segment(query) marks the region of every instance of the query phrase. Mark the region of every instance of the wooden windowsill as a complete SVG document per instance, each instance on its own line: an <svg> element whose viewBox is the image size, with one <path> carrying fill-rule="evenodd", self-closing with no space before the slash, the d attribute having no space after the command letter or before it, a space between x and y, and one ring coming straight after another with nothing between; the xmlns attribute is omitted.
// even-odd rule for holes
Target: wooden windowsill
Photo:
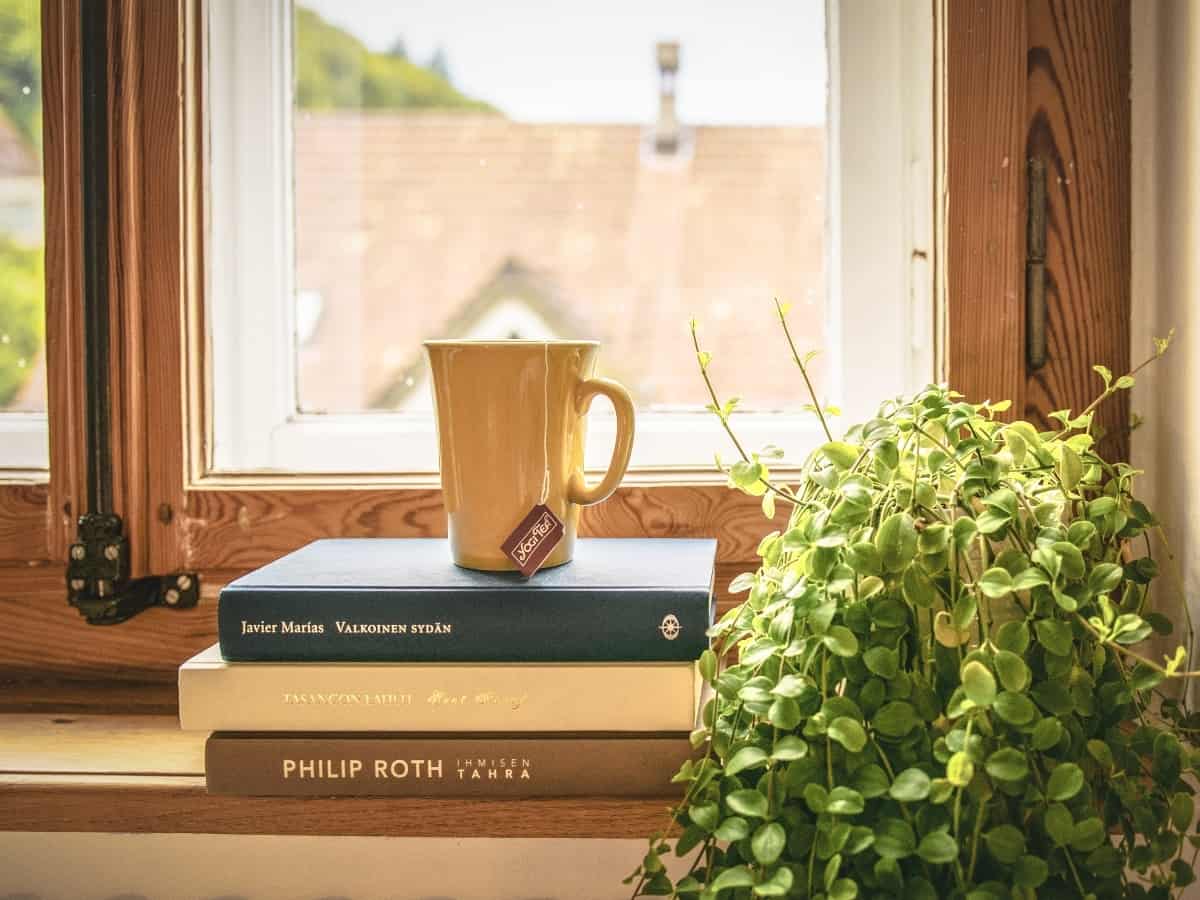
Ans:
<svg viewBox="0 0 1200 900"><path fill-rule="evenodd" d="M204 787L203 754L205 734L180 731L175 717L167 715L102 715L43 711L0 713L0 831L404 836L415 837L509 837L644 838L665 825L670 801L593 798L509 800L329 798L247 798L209 795Z"/></svg>

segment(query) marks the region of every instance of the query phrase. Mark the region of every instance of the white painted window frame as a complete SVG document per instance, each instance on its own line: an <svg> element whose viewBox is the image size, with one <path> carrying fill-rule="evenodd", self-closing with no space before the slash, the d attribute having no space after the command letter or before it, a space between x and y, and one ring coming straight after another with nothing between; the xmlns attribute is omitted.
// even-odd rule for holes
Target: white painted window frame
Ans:
<svg viewBox="0 0 1200 900"><path fill-rule="evenodd" d="M0 481L15 478L21 480L47 472L49 467L48 419L46 413L4 412L0 415Z"/></svg>
<svg viewBox="0 0 1200 900"><path fill-rule="evenodd" d="M207 197L207 316L211 414L210 473L435 474L438 457L431 413L304 414L297 412L294 303L291 0L209 0L206 48ZM880 400L922 387L934 374L933 221L933 5L922 1L827 0L829 99L827 318L828 401L841 406L847 424L868 417ZM730 457L729 443L710 413L690 412L640 412L632 468L637 472L711 468L714 450ZM778 443L795 462L822 439L814 419L808 415L749 413L735 415L736 429L748 447ZM605 467L613 438L614 418L598 408L589 418L588 469ZM848 334L869 354L851 359L842 340Z"/></svg>

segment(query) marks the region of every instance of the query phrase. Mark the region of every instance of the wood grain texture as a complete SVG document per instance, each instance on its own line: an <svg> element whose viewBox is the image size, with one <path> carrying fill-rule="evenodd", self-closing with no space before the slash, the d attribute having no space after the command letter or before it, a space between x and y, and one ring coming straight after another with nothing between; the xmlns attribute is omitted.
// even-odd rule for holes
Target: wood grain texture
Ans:
<svg viewBox="0 0 1200 900"><path fill-rule="evenodd" d="M1047 281L1048 364L1028 377L1023 415L1048 428L1047 413L1061 408L1083 409L1103 388L1090 366L1102 363L1118 374L1128 371L1130 360L1130 226L1131 208L1130 5L1128 0L1100 3L1089 0L1028 0L1027 156L1045 159L1048 174ZM1096 420L1110 435L1102 450L1119 458L1128 458L1128 393L1122 392L1101 407Z"/></svg>
<svg viewBox="0 0 1200 900"><path fill-rule="evenodd" d="M666 824L668 801L609 798L516 800L247 798L208 796L203 776L203 733L180 732L173 717L130 716L0 715L0 830L182 833L321 834L480 837L569 837L622 838L641 837Z"/></svg>
<svg viewBox="0 0 1200 900"><path fill-rule="evenodd" d="M0 485L0 562L34 563L46 560L49 554L50 516L50 492L48 484L29 484L11 483Z"/></svg>
<svg viewBox="0 0 1200 900"><path fill-rule="evenodd" d="M975 401L1011 399L1019 411L1024 397L1024 225L1025 3L1014 0L952 0L946 6L946 179L948 198L945 242L948 333L948 379L953 387Z"/></svg>
<svg viewBox="0 0 1200 900"><path fill-rule="evenodd" d="M669 803L663 800L585 799L474 800L367 798L248 798L207 795L202 776L88 776L0 774L0 831L402 836L413 837L644 838L667 823Z"/></svg>
<svg viewBox="0 0 1200 900"><path fill-rule="evenodd" d="M220 587L247 569L201 571L201 604L190 610L151 609L116 627L90 627L66 601L62 567L45 566L27 570L0 567L0 682L39 684L51 680L77 682L94 679L107 687L90 699L74 684L75 710L112 711L91 706L91 700L103 706L110 684L121 699L117 709L141 709L147 704L170 702L170 696L149 694L149 699L131 700L130 691L150 691L152 685L175 685L180 663L217 641L217 600ZM727 588L734 575L756 568L758 563L733 561L718 564L714 591L719 614L745 596L730 597ZM29 709L36 687L14 692L15 708Z"/></svg>
<svg viewBox="0 0 1200 900"><path fill-rule="evenodd" d="M346 489L338 490L192 490L187 493L187 506L181 515L185 550L184 565L197 569L250 569L317 538L339 536L436 537L446 535L445 515L439 490ZM718 485L622 487L607 502L583 510L579 533L594 537L717 537L719 559L723 561L751 559L763 534L786 523L786 513L781 506L773 523L763 517L758 500Z"/></svg>

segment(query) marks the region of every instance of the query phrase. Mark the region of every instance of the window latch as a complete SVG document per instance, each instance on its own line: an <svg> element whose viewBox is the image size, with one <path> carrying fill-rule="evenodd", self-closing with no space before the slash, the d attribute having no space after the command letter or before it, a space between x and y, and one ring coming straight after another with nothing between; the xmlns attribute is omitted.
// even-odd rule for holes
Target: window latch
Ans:
<svg viewBox="0 0 1200 900"><path fill-rule="evenodd" d="M90 0L81 4L82 51L81 56L81 167L83 203L82 249L83 265L83 315L88 512L78 519L76 540L70 548L66 574L69 601L91 625L122 623L150 606L162 605L178 609L197 606L199 591L198 576L188 573L130 578L129 548L120 516L112 512L112 486L110 378L109 233L108 188L108 0Z"/></svg>
<svg viewBox="0 0 1200 900"><path fill-rule="evenodd" d="M128 542L119 516L109 513L91 513L80 517L76 542L71 545L67 570L68 601L93 625L115 624L125 621L153 605L179 609L196 607L199 597L199 580L195 575L186 573L129 579Z"/></svg>
<svg viewBox="0 0 1200 900"><path fill-rule="evenodd" d="M1046 164L1044 159L1034 158L1028 162L1028 173L1026 248L1026 354L1029 371L1037 371L1047 363L1046 255L1047 209Z"/></svg>

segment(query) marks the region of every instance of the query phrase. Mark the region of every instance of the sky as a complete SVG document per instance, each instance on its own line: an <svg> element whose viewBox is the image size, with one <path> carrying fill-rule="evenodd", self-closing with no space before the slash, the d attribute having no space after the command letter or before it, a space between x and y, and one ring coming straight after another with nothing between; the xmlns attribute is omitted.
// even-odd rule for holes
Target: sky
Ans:
<svg viewBox="0 0 1200 900"><path fill-rule="evenodd" d="M677 109L684 124L767 124L812 125L825 122L824 0L609 0L587 3L569 0L297 0L358 37L373 50L385 50L402 37L410 59L425 64L439 46L445 51L453 84L466 94L490 102L511 118L523 121L652 122L657 112L657 72L653 45L663 39L681 42L681 62L677 85Z"/></svg>

